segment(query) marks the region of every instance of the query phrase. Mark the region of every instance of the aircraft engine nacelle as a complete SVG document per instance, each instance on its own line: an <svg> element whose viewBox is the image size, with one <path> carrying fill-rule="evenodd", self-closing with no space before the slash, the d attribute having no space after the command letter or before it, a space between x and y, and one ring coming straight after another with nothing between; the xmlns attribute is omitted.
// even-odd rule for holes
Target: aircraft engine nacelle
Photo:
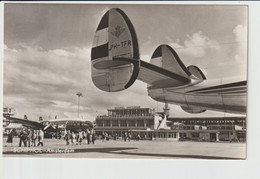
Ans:
<svg viewBox="0 0 260 179"><path fill-rule="evenodd" d="M92 79L97 88L107 92L120 91L128 88L134 83L138 76L140 65L138 44L136 34L132 24L129 19L123 11L117 8L113 8L108 11L102 18L97 28L95 35L91 52L92 74Z"/></svg>
<svg viewBox="0 0 260 179"><path fill-rule="evenodd" d="M182 110L186 111L184 112L193 113L201 113L206 111L207 110L200 107L193 107L181 106Z"/></svg>

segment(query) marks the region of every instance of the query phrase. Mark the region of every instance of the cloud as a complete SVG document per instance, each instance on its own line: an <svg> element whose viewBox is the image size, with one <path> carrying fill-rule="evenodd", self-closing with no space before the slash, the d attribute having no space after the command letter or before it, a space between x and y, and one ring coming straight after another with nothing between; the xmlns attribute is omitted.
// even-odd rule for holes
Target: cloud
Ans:
<svg viewBox="0 0 260 179"><path fill-rule="evenodd" d="M192 34L187 34L185 38L181 41L178 39L172 39L169 37L165 38L169 40L168 44L175 49L177 53L186 66L195 65L201 69L208 79L212 79L227 78L235 76L239 76L245 79L247 71L247 56L246 58L247 50L246 43L247 27L240 24L234 27L230 33L229 42L220 42L216 40L212 39L207 36L201 31L196 32ZM232 66L232 68L229 67Z"/></svg>
<svg viewBox="0 0 260 179"><path fill-rule="evenodd" d="M246 42L247 36L247 26L240 24L238 24L233 30L233 32L235 36L235 40L238 42Z"/></svg>
<svg viewBox="0 0 260 179"><path fill-rule="evenodd" d="M167 35L164 37L164 41L162 41L163 44L167 44L171 46L173 49L177 51L178 55L184 57L184 59L195 59L199 61L201 59L205 57L210 53L218 52L220 48L221 48L219 43L215 40L210 39L210 38L205 35L204 35L202 31L198 31L190 35L191 34L186 34L186 38L185 38L182 43L179 39L174 39L171 37ZM148 61L150 60L152 54L146 55L148 54L142 54L140 59L144 59L146 60L144 61ZM146 41L141 45L144 46L148 46L147 44L149 44L153 44L149 41L152 39L146 38ZM153 48L149 45L149 47L150 47L155 50L157 48ZM149 60L147 60L145 59L149 59Z"/></svg>
<svg viewBox="0 0 260 179"><path fill-rule="evenodd" d="M77 92L82 92L83 96L80 100L80 115L93 121L96 115L102 115L106 113L106 109L118 106L133 106L154 107L156 103L147 94L146 84L138 81L127 90L115 93L109 93L101 91L94 86L91 77L91 73L90 48L73 48L49 50L44 50L38 47L33 47L23 44L23 48L16 49L12 49L5 45L4 62L4 105L13 107L17 109L21 115L21 117L25 114L32 119L38 119L40 115L45 119L58 115L58 117L77 117L78 101Z"/></svg>
<svg viewBox="0 0 260 179"><path fill-rule="evenodd" d="M81 48L59 49L46 51L40 48L36 47L27 46L23 44L23 48L16 49L12 49L5 45L4 52L4 95L5 97L4 104L8 106L13 105L19 107L14 99L10 100L10 97L15 97L18 99L23 99L24 103L28 104L31 108L37 107L42 108L42 107L49 108L49 106L43 106L56 100L67 102L76 97L69 97L70 93L74 94L79 90L83 90L87 85L91 79L90 76L90 52L89 48ZM36 100L28 101L33 98ZM58 106L53 107L57 108Z"/></svg>
<svg viewBox="0 0 260 179"><path fill-rule="evenodd" d="M182 46L179 40L174 41L169 37L165 38L171 43L169 43L174 49L179 51L180 54L188 55L193 57L194 58L200 58L206 55L207 51L210 50L217 50L221 47L219 47L219 43L216 41L212 40L208 37L203 34L202 31L198 31L200 32L193 33L192 35L187 34Z"/></svg>
<svg viewBox="0 0 260 179"><path fill-rule="evenodd" d="M53 103L54 103L53 106L56 107L61 108L65 108L72 107L73 103L69 102L61 101L54 100Z"/></svg>
<svg viewBox="0 0 260 179"><path fill-rule="evenodd" d="M240 24L239 24L233 29L233 33L237 42L237 48L235 53L234 58L238 63L243 63L247 58L247 26Z"/></svg>
<svg viewBox="0 0 260 179"><path fill-rule="evenodd" d="M54 50L51 50L49 51L55 55L65 57L67 57L73 54L69 52L62 49L58 49Z"/></svg>
<svg viewBox="0 0 260 179"><path fill-rule="evenodd" d="M187 37L188 39L184 41L184 47L186 47L187 48L186 53L193 55L195 57L199 58L205 56L205 54L207 49L212 49L216 50L219 49L219 45L217 41L210 40L209 37L206 36L202 34L201 30L200 32L196 33L195 33L191 36L187 35Z"/></svg>

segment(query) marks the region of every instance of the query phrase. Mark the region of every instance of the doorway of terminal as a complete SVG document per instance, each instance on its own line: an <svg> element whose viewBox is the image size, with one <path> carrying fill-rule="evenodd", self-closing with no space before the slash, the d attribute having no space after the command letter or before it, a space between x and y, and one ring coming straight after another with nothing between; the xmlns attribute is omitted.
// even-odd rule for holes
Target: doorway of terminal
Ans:
<svg viewBox="0 0 260 179"><path fill-rule="evenodd" d="M217 139L217 134L215 133L210 133L210 140L211 142L215 142Z"/></svg>

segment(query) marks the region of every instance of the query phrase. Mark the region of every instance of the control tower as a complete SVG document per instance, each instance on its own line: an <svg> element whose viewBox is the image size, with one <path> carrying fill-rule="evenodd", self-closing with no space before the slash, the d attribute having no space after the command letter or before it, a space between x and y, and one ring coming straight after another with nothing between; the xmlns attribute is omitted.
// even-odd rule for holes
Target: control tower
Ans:
<svg viewBox="0 0 260 179"><path fill-rule="evenodd" d="M167 117L168 118L170 110L169 106L168 108L168 103L165 103L165 105L163 109L165 114Z"/></svg>

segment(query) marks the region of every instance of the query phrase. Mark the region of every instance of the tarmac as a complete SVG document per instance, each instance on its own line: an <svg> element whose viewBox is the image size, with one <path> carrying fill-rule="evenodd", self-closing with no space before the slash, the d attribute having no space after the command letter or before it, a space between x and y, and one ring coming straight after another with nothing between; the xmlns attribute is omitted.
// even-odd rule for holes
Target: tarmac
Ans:
<svg viewBox="0 0 260 179"><path fill-rule="evenodd" d="M3 157L8 158L99 158L122 159L120 158L129 159L229 159L233 160L240 159L246 159L246 143L213 142L203 142L181 141L151 141L145 140L135 141L131 140L126 142L120 139L115 141L115 140L104 141L96 139L95 144L87 144L85 139L80 146L75 144L66 145L66 141L62 139L61 140L55 139L44 139L44 147L18 147L19 142L19 138L13 138L13 147L6 143L6 137L3 138Z"/></svg>

